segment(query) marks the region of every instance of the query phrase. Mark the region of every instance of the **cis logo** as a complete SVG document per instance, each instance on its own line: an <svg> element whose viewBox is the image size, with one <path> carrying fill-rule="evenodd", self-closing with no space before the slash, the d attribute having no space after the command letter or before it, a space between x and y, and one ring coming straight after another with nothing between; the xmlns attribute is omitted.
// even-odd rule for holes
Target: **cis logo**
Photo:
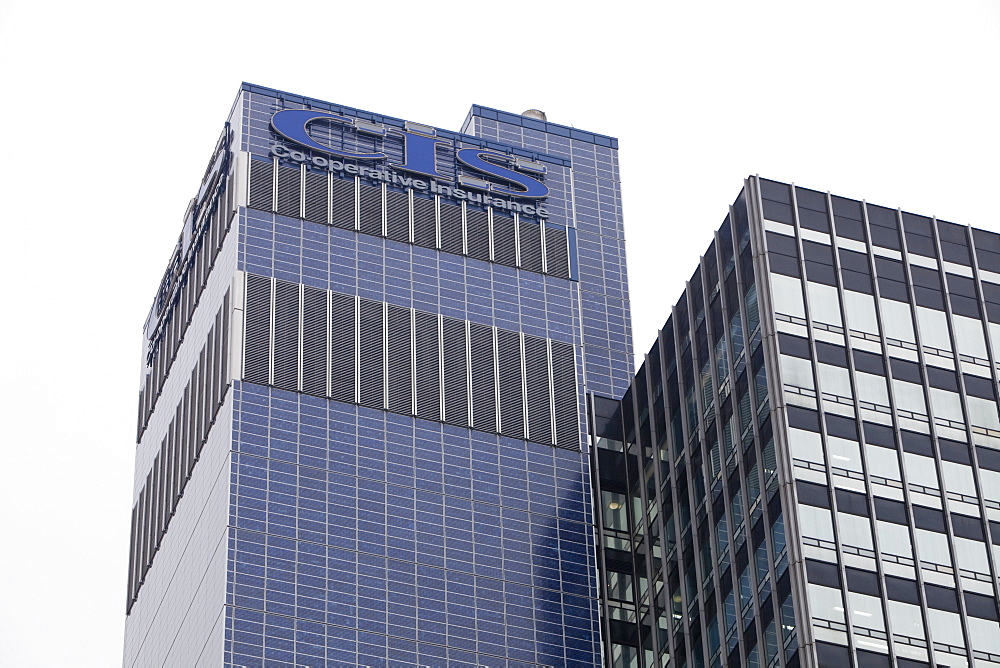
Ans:
<svg viewBox="0 0 1000 668"><path fill-rule="evenodd" d="M357 153L335 149L318 143L308 134L309 124L318 121L330 121L350 125L359 133L380 136L390 133L401 136L404 144L404 162L400 164L389 163L395 168L445 181L454 181L437 171L436 152L438 148L454 148L453 142L434 136L434 128L407 123L406 129L387 128L367 121L314 110L282 110L272 116L271 125L275 132L292 142L329 155L365 161L387 160L388 156L381 152ZM475 171L513 184L513 189L478 179L458 178L464 186L519 198L540 199L548 196L549 190L544 183L508 166L538 174L545 174L544 165L505 154L480 148L460 148L455 150L455 157L462 164Z"/></svg>

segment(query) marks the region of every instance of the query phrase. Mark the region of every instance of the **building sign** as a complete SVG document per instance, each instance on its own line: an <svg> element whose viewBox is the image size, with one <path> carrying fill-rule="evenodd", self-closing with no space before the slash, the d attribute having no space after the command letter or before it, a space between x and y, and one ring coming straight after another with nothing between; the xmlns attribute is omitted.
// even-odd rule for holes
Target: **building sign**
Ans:
<svg viewBox="0 0 1000 668"><path fill-rule="evenodd" d="M549 190L544 183L530 174L543 175L547 169L542 164L488 149L455 147L453 141L435 136L434 128L407 122L404 129L390 128L368 121L312 110L283 110L274 114L270 123L275 132L296 146L274 143L270 153L280 158L308 164L321 169L369 178L401 187L427 191L451 199L465 200L543 217L548 214L542 206L512 202L508 198L540 200L548 196ZM318 143L309 134L309 125L317 121L330 121L349 127L358 134L378 137L392 134L402 138L403 158L401 162L390 162L387 153L374 151L368 152L335 148ZM468 169L492 180L460 174L455 179L439 171L437 153L439 149L452 150L456 161ZM378 166L359 165L354 162L386 162Z"/></svg>

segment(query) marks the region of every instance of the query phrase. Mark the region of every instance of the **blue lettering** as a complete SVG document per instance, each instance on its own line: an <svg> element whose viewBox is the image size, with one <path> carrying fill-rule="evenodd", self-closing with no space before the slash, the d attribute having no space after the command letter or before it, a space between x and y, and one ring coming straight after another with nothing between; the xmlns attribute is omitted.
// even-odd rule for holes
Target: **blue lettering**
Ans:
<svg viewBox="0 0 1000 668"><path fill-rule="evenodd" d="M325 120L348 124L352 123L351 119L333 114L311 110L283 110L274 114L271 119L271 125L276 132L287 139L296 143L327 154L363 160L375 160L387 158L384 153L354 153L335 149L319 144L308 135L308 127L310 123L320 120Z"/></svg>
<svg viewBox="0 0 1000 668"><path fill-rule="evenodd" d="M405 131L393 130L394 134L401 135L404 139L404 164L394 164L393 166L406 171L441 179L447 178L436 171L436 148L440 146L451 147L452 142L434 137Z"/></svg>
<svg viewBox="0 0 1000 668"><path fill-rule="evenodd" d="M521 190L515 190L492 184L488 187L491 191L523 198L530 198L534 199L547 197L549 190L546 185L535 179L488 161L484 157L488 157L509 162L510 157L501 153L475 148L467 148L456 151L456 158L463 164L477 171L497 177L525 188Z"/></svg>

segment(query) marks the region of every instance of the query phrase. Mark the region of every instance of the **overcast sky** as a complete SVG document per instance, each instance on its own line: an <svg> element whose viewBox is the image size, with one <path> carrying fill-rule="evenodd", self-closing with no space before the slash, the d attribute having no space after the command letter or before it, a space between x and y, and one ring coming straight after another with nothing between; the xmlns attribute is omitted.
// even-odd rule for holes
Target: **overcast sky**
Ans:
<svg viewBox="0 0 1000 668"><path fill-rule="evenodd" d="M0 0L0 121L4 130L0 168L4 251L2 263L3 437L0 463L0 666L113 666L121 660L141 327L179 231L184 208L195 191L241 80L458 131L473 102L513 112L539 107L555 122L619 137L636 349L645 352L749 173L999 231L1000 5L997 1L729 2L475 2L171 3L34 2Z"/></svg>

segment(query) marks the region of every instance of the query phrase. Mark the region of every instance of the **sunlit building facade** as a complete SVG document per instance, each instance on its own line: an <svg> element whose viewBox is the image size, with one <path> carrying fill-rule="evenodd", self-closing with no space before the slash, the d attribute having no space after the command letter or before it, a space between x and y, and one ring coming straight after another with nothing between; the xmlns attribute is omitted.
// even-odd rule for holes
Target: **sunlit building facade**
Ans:
<svg viewBox="0 0 1000 668"><path fill-rule="evenodd" d="M124 656L125 666L598 666L601 662L599 591L586 425L586 390L619 397L629 385L632 368L616 139L548 122L540 111L520 115L474 106L458 133L244 83L191 205L145 329Z"/></svg>
<svg viewBox="0 0 1000 668"><path fill-rule="evenodd" d="M1000 235L759 178L749 178L623 398L594 395L590 404L604 597L607 666L802 666L841 667L1000 666L1000 629L997 613L1000 542L1000 419L996 400L1000 353Z"/></svg>

